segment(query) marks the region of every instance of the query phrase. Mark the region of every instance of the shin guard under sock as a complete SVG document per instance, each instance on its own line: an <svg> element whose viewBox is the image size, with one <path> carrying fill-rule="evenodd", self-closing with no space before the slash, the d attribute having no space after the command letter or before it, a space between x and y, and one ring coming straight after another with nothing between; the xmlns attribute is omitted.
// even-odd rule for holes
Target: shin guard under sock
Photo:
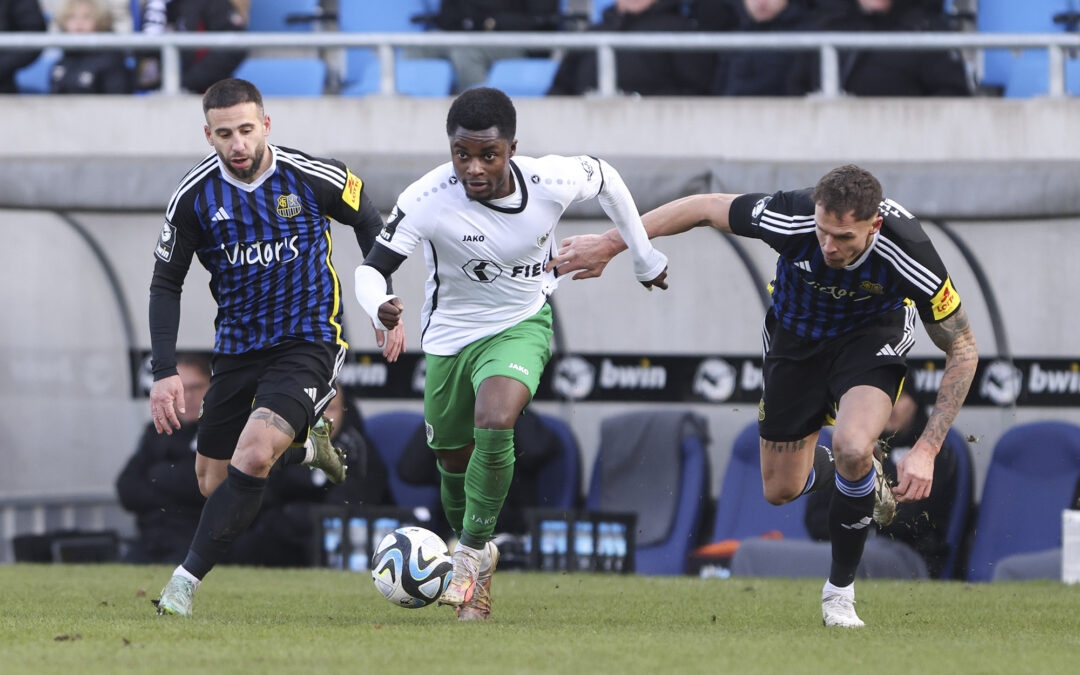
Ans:
<svg viewBox="0 0 1080 675"><path fill-rule="evenodd" d="M457 474L446 471L438 461L436 463L441 476L440 487L440 498L448 524L456 536L460 537L462 533L463 521L466 508L466 491L465 487L466 473Z"/></svg>
<svg viewBox="0 0 1080 675"><path fill-rule="evenodd" d="M837 491L833 494L830 504L828 520L832 552L832 562L829 579L830 583L839 587L845 587L853 583L872 521L874 498L873 492L876 476L875 472L872 468L867 476L857 481L848 481L838 474L835 477Z"/></svg>
<svg viewBox="0 0 1080 675"><path fill-rule="evenodd" d="M513 429L500 430L490 429L474 429L475 447L465 475L466 503L461 543L481 550L493 534L497 519L506 498L513 477L514 461Z"/></svg>
<svg viewBox="0 0 1080 675"><path fill-rule="evenodd" d="M203 508L199 524L183 567L196 577L202 579L212 567L223 559L238 536L250 526L259 511L267 479L246 474L230 464L227 470L227 478L208 498Z"/></svg>

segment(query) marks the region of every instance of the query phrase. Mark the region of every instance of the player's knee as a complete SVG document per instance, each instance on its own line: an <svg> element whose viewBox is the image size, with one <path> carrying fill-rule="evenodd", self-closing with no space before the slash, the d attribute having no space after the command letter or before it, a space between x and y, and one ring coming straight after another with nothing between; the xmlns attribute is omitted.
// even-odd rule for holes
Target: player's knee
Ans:
<svg viewBox="0 0 1080 675"><path fill-rule="evenodd" d="M467 470L471 451L463 448L458 450L434 450L437 460L444 471L453 474L462 474Z"/></svg>
<svg viewBox="0 0 1080 675"><path fill-rule="evenodd" d="M802 486L795 487L777 482L766 482L763 487L763 493L766 501L772 505L777 506L783 505L792 501L799 497L802 491Z"/></svg>
<svg viewBox="0 0 1080 675"><path fill-rule="evenodd" d="M251 476L266 477L276 458L275 457L272 448L261 445L241 443L235 451L231 463L242 472Z"/></svg>
<svg viewBox="0 0 1080 675"><path fill-rule="evenodd" d="M833 438L833 445L832 449L835 463L838 471L845 476L860 476L869 471L873 449L873 442L855 435L836 433Z"/></svg>

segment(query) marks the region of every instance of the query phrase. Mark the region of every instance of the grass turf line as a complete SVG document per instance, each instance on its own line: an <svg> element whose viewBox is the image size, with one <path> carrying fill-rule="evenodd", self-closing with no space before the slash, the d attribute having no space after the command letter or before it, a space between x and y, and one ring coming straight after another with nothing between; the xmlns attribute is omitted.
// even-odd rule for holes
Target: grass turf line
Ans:
<svg viewBox="0 0 1080 675"><path fill-rule="evenodd" d="M367 573L222 567L214 570L196 596L194 617L157 617L151 604L172 570L161 566L0 565L0 670L3 674L188 672L243 673L415 673L431 669L439 673L754 673L939 672L982 673L1069 672L1080 662L1080 588L1045 582L970 585L953 582L857 581L857 610L869 626L859 630L826 630L820 623L820 580L709 579L582 574L498 573L494 583L495 617L488 624L459 624L446 606L407 611L390 605L376 592Z"/></svg>

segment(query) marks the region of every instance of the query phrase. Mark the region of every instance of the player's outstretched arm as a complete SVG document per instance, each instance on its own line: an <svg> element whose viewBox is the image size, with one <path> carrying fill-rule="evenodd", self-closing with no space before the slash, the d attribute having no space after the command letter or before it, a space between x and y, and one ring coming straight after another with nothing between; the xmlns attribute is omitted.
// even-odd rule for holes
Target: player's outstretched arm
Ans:
<svg viewBox="0 0 1080 675"><path fill-rule="evenodd" d="M893 492L899 501L913 501L927 497L930 493L935 459L955 418L967 395L977 367L978 357L976 342L964 308L960 307L953 315L941 322L924 324L930 338L946 355L944 371L933 411L923 432L913 448L897 463L898 483Z"/></svg>
<svg viewBox="0 0 1080 675"><path fill-rule="evenodd" d="M648 212L640 218L646 235L650 239L678 234L700 226L711 226L723 232L731 232L728 215L732 201L740 195L733 194L714 193L688 196L667 203ZM548 270L558 266L561 274L576 273L572 278L576 280L599 277L609 261L628 246L617 229L613 228L601 235L578 235L562 240L557 254L548 265Z"/></svg>

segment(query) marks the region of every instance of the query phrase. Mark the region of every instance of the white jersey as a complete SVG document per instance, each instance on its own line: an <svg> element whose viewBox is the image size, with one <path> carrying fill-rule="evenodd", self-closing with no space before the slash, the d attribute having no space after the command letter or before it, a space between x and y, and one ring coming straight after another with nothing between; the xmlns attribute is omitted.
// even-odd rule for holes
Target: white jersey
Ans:
<svg viewBox="0 0 1080 675"><path fill-rule="evenodd" d="M484 202L469 199L457 179L451 162L440 166L409 186L400 196L377 242L406 257L422 242L427 263L426 300L421 314L422 350L435 355L453 355L471 343L515 325L540 310L555 285L553 275L543 270L556 247L555 227L569 204L597 197L605 180L599 159L585 156L569 157L550 155L539 158L516 156L510 160L515 192L505 198Z"/></svg>

